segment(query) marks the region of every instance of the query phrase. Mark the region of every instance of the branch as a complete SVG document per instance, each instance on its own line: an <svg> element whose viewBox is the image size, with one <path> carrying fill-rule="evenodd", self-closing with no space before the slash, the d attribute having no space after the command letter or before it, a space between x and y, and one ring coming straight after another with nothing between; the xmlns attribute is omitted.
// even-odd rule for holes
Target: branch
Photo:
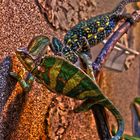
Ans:
<svg viewBox="0 0 140 140"><path fill-rule="evenodd" d="M100 53L97 57L95 61L94 61L92 65L95 76L97 77L102 67L102 66L105 62L105 61L115 46L117 42L128 30L131 26L137 22L139 22L140 20L140 10L136 11L132 14L133 24L132 24L128 20L119 27L118 30L113 33L113 34L106 43ZM105 114L105 110L103 106L98 105L94 105L92 108L92 111L94 115L96 123L99 136L101 140L106 140L111 139L111 137L108 126L108 122L107 118Z"/></svg>
<svg viewBox="0 0 140 140"><path fill-rule="evenodd" d="M106 43L100 53L96 59L93 63L92 65L95 75L97 75L101 69L103 64L104 64L106 59L107 59L108 56L111 52L115 46L117 42L128 30L131 26L135 24L135 23L140 21L140 10L136 11L132 14L132 17L133 23L130 22L130 20L126 20L126 22L121 25L113 34Z"/></svg>

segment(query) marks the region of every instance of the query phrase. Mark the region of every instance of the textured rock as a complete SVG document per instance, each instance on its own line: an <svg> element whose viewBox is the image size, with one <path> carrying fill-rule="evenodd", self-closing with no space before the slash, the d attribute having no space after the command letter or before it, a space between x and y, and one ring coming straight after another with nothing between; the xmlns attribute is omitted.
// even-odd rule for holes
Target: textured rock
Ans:
<svg viewBox="0 0 140 140"><path fill-rule="evenodd" d="M57 29L59 29L64 30L64 31L69 29L78 23L83 20L88 19L93 16L93 14L96 8L96 1L94 0L67 0L45 0L47 1L42 0L38 0L41 5L46 9L46 11L48 18L48 22L52 24L51 25Z"/></svg>
<svg viewBox="0 0 140 140"><path fill-rule="evenodd" d="M17 81L13 78L11 77L9 73L11 72L12 68L12 61L10 57L6 57L0 65L0 140L4 140L6 136L7 135L8 135L11 130L9 130L9 126L8 128L10 121L9 123L7 119L5 123L4 118L4 116L2 114L2 110L3 110L6 103L9 97L12 93L12 92L15 87Z"/></svg>
<svg viewBox="0 0 140 140"><path fill-rule="evenodd" d="M13 89L15 88L16 80L9 75L10 71L11 73L12 67L12 61L10 57L6 57L0 65L0 112L2 111L3 107L8 99L8 98L11 94Z"/></svg>

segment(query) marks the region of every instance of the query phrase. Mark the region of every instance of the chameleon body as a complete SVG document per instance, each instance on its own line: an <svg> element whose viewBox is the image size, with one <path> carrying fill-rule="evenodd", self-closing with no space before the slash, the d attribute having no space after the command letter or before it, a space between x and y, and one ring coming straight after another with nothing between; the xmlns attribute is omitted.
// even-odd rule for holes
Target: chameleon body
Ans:
<svg viewBox="0 0 140 140"><path fill-rule="evenodd" d="M122 136L124 129L124 122L122 116L109 99L104 96L101 90L93 79L89 77L86 73L77 67L73 64L62 57L58 56L51 56L47 55L42 51L47 49L46 48L48 43L49 46L49 41L47 37L42 37L40 36L33 39L28 47L29 48L25 48L17 49L17 55L19 59L28 71L34 76L51 91L55 93L67 96L76 99L80 100L84 100L84 102L78 107L74 110L75 112L88 111L95 104L100 104L108 109L115 117L117 121L118 125L118 130L116 134L112 139L113 140L117 140ZM18 78L20 81L20 83L25 82L25 81ZM43 40L42 43L39 41ZM23 83L22 86L24 88Z"/></svg>
<svg viewBox="0 0 140 140"><path fill-rule="evenodd" d="M129 3L134 2L139 2L140 0L122 0L115 9L108 13L102 14L91 18L85 21L82 21L69 30L64 37L64 41L62 45L61 41L54 37L52 40L52 48L55 53L56 51L56 54L60 54L61 51L61 53L65 58L69 60L73 63L76 63L78 58L79 53L83 52L88 54L89 56L90 47L92 47L96 45L101 42L112 33L113 30L116 26L120 20L127 18L131 19L130 15L128 14L123 14L124 7Z"/></svg>

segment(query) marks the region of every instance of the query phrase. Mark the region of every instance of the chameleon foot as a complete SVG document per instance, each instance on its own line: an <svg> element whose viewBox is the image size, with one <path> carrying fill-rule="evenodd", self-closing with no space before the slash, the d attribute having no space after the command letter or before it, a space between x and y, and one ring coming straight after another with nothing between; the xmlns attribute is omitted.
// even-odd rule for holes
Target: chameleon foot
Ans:
<svg viewBox="0 0 140 140"><path fill-rule="evenodd" d="M27 81L24 80L24 78L23 80L21 76L14 72L10 72L10 75L16 79L18 80L16 81L18 81L25 92L29 92L31 88L31 86L33 82L33 77L30 75L27 76Z"/></svg>

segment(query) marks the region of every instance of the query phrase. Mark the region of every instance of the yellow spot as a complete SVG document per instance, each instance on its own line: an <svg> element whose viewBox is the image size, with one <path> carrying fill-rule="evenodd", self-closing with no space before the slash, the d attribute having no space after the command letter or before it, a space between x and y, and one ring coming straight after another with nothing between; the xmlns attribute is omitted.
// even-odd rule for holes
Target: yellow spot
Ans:
<svg viewBox="0 0 140 140"><path fill-rule="evenodd" d="M106 18L109 22L109 17L107 16L106 17Z"/></svg>
<svg viewBox="0 0 140 140"><path fill-rule="evenodd" d="M94 34L88 34L88 38L91 38L93 35Z"/></svg>
<svg viewBox="0 0 140 140"><path fill-rule="evenodd" d="M61 67L63 63L63 61L62 61L58 59L57 59L54 65L53 66L50 70L49 76L50 80L50 85L48 86L52 89L55 89L57 82L56 77L57 79L58 74L60 73Z"/></svg>
<svg viewBox="0 0 140 140"><path fill-rule="evenodd" d="M71 42L71 39L68 39L67 43Z"/></svg>
<svg viewBox="0 0 140 140"><path fill-rule="evenodd" d="M99 94L98 91L98 89L94 90L85 91L79 94L81 95L77 96L77 98L82 100L88 98L89 97L93 97L93 98ZM97 90L97 91L96 92L96 90Z"/></svg>
<svg viewBox="0 0 140 140"><path fill-rule="evenodd" d="M77 42L78 41L77 37L75 40L74 38L74 42Z"/></svg>
<svg viewBox="0 0 140 140"><path fill-rule="evenodd" d="M90 32L90 28L86 27L85 29L84 27L84 31L88 32L86 33Z"/></svg>
<svg viewBox="0 0 140 140"><path fill-rule="evenodd" d="M101 26L99 29L98 27L98 32L100 32L104 30L103 26L102 28Z"/></svg>
<svg viewBox="0 0 140 140"><path fill-rule="evenodd" d="M109 24L109 22L107 22L106 25L107 27Z"/></svg>
<svg viewBox="0 0 140 140"><path fill-rule="evenodd" d="M70 38L75 39L77 38L77 35L75 34Z"/></svg>
<svg viewBox="0 0 140 140"><path fill-rule="evenodd" d="M75 75L68 80L63 90L63 94L66 94L78 85L80 82L85 76L84 74L79 74L82 73L78 71Z"/></svg>
<svg viewBox="0 0 140 140"><path fill-rule="evenodd" d="M100 22L98 21L96 22L98 26L100 26Z"/></svg>
<svg viewBox="0 0 140 140"><path fill-rule="evenodd" d="M94 39L98 38L97 37L97 35L94 35Z"/></svg>

